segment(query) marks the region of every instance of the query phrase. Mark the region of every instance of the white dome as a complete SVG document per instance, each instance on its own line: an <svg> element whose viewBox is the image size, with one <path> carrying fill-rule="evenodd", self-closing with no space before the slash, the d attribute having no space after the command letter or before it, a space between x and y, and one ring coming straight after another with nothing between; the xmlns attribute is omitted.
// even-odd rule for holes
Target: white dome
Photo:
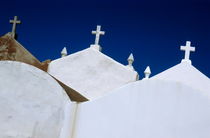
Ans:
<svg viewBox="0 0 210 138"><path fill-rule="evenodd" d="M27 64L18 62L8 61L0 61L0 125L0 138L5 138L58 138L64 125L65 115L65 107L71 102L63 89L51 76L44 72L39 69Z"/></svg>

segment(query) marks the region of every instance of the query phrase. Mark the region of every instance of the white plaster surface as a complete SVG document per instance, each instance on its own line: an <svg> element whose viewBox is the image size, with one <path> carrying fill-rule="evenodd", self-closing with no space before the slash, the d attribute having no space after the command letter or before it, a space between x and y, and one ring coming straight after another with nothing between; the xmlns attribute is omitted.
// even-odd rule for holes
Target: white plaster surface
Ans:
<svg viewBox="0 0 210 138"><path fill-rule="evenodd" d="M86 97L90 100L95 99L104 95L114 89L124 85L130 82L136 81L137 77L137 72L134 71L129 69L125 66L115 61L97 50L93 48L88 48L84 50L70 55L69 56L58 59L51 62L48 69L49 74L50 74L65 84L74 89Z"/></svg>
<svg viewBox="0 0 210 138"><path fill-rule="evenodd" d="M149 79L157 79L169 81L173 81L182 83L187 85L191 87L199 90L203 93L209 96L210 96L210 79L206 76L203 74L193 66L187 62L181 62L181 63L171 68L167 69L167 70L162 72L151 78Z"/></svg>
<svg viewBox="0 0 210 138"><path fill-rule="evenodd" d="M131 83L115 91L111 94L100 99L95 100L83 103L79 105L76 127L75 138L140 138L210 138L210 98L202 94L199 90L191 88L184 84L177 82L159 80L155 80L145 80Z"/></svg>
<svg viewBox="0 0 210 138"><path fill-rule="evenodd" d="M74 108L72 104L67 95L63 89L51 76L44 72L30 65L18 62L8 61L0 61L0 126L0 138L67 138L69 131L72 129L71 126L64 124L66 123L70 124L72 120L71 108Z"/></svg>

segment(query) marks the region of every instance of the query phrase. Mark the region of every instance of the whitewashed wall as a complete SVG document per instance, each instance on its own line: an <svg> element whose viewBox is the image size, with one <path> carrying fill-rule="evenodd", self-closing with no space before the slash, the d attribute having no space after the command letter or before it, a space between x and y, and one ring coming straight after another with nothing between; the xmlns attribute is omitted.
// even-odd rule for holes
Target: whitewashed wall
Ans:
<svg viewBox="0 0 210 138"><path fill-rule="evenodd" d="M200 90L204 94L210 96L210 79L202 73L192 65L188 63L184 62L181 63L176 65L154 76L150 79L155 79L169 81L174 81L179 82L188 86L192 87L192 88Z"/></svg>
<svg viewBox="0 0 210 138"><path fill-rule="evenodd" d="M110 95L97 100L80 104L78 110L78 114L76 122L76 131L73 138L210 138L210 99L201 92L180 83L156 80L146 80L143 81L132 83L115 91Z"/></svg>
<svg viewBox="0 0 210 138"><path fill-rule="evenodd" d="M51 76L44 72L32 66L23 63L8 61L1 61L0 64L0 138L65 138L69 138L71 130L71 125L73 121L74 112L74 108L75 104L71 102L63 89Z"/></svg>

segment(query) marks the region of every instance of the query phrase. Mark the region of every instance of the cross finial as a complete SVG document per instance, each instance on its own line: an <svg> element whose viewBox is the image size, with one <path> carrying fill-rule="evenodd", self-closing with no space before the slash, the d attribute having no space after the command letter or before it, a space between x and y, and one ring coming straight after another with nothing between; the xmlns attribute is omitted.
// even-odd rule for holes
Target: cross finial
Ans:
<svg viewBox="0 0 210 138"><path fill-rule="evenodd" d="M61 52L61 57L63 57L67 56L67 51L66 47L64 47Z"/></svg>
<svg viewBox="0 0 210 138"><path fill-rule="evenodd" d="M148 65L144 72L145 76L145 79L148 79L151 73L150 67Z"/></svg>
<svg viewBox="0 0 210 138"><path fill-rule="evenodd" d="M100 35L104 35L106 33L103 31L101 31L101 26L99 25L97 25L97 27L96 31L91 31L93 32L91 33L96 35L95 41L95 45L99 45Z"/></svg>
<svg viewBox="0 0 210 138"><path fill-rule="evenodd" d="M97 48L100 52L101 49L99 44L100 36L101 35L105 35L105 32L103 31L101 31L101 26L99 25L97 25L97 27L96 31L92 31L92 34L96 35L95 40L95 44L90 46L98 47Z"/></svg>
<svg viewBox="0 0 210 138"><path fill-rule="evenodd" d="M12 31L12 37L15 38L16 32L16 26L17 24L21 24L21 21L17 19L19 18L16 16L14 16L14 20L10 20L10 23L13 24Z"/></svg>
<svg viewBox="0 0 210 138"><path fill-rule="evenodd" d="M188 41L186 42L186 46L182 46L181 45L180 50L185 51L185 58L181 61L183 62L187 62L191 64L190 55L191 50L193 53L195 51L195 47L191 47L191 43L192 42Z"/></svg>

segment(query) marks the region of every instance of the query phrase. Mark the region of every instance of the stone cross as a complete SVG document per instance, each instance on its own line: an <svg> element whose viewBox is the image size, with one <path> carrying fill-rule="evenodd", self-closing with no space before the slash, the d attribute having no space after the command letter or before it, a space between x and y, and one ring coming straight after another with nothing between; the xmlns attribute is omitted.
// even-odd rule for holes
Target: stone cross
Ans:
<svg viewBox="0 0 210 138"><path fill-rule="evenodd" d="M186 42L186 46L182 46L181 45L180 50L185 51L185 57L182 61L182 62L187 61L185 62L190 62L191 64L190 58L190 54L191 50L193 53L195 51L195 47L191 47L191 43L192 42L188 41Z"/></svg>
<svg viewBox="0 0 210 138"><path fill-rule="evenodd" d="M17 19L19 17L15 16L14 15L14 20L10 20L10 23L13 24L12 31L12 37L15 38L16 30L16 26L17 24L21 24L21 21Z"/></svg>
<svg viewBox="0 0 210 138"><path fill-rule="evenodd" d="M95 45L99 45L99 43L100 35L104 35L106 33L103 31L101 31L101 26L99 25L97 25L97 30L95 31L91 31L93 32L91 33L96 35L95 41Z"/></svg>

